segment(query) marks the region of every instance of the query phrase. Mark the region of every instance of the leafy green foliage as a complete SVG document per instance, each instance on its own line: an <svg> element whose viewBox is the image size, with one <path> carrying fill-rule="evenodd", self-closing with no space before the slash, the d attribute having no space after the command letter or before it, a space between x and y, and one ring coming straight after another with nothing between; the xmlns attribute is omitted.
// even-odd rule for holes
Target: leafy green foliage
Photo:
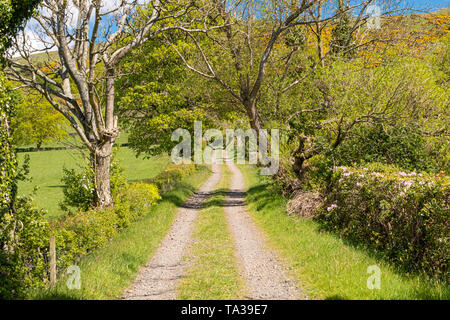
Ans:
<svg viewBox="0 0 450 320"><path fill-rule="evenodd" d="M80 171L73 169L63 169L63 176L61 180L64 185L63 191L64 195L64 198L60 205L63 210L70 211L69 207L75 208L78 210L86 211L94 205L95 194L94 177L94 172L90 165L86 165L85 168ZM127 181L123 174L123 170L120 165L120 163L117 159L117 148L113 153L113 159L111 163L110 177L111 185L111 190L113 197L116 197L127 184Z"/></svg>
<svg viewBox="0 0 450 320"><path fill-rule="evenodd" d="M0 53L2 53L10 46L11 42L11 38L16 35L17 32L21 27L23 23L27 19L33 15L35 9L42 0L0 0L0 15L2 18L0 21Z"/></svg>
<svg viewBox="0 0 450 320"><path fill-rule="evenodd" d="M67 124L67 122L64 117L51 106L48 102L38 98L37 96L26 92L23 92L20 98L21 102L16 105L15 115L12 119L11 124L14 144L21 145L35 144L39 150L43 143L54 141L59 141L68 136L68 135L64 128ZM23 96L27 94L26 98Z"/></svg>
<svg viewBox="0 0 450 320"><path fill-rule="evenodd" d="M298 147L297 156L304 156L301 181L317 189L322 183L329 184L333 166L359 164L367 162L379 161L409 170L444 171L449 169L444 159L448 159L448 138L446 124L449 95L430 66L414 58L400 58L375 68L359 69L357 61L346 61L336 60L328 67L318 70L316 74L299 87L303 93L302 99L295 101L296 95L284 97L282 116L290 119L285 131L286 138L286 157L290 160ZM290 161L282 161L283 169L287 172L292 170ZM292 184L282 180L283 185L292 188ZM297 110L303 110L294 117L288 115L296 114ZM305 177L308 172L310 181Z"/></svg>
<svg viewBox="0 0 450 320"><path fill-rule="evenodd" d="M27 290L42 287L48 283L49 257L49 236L55 236L57 251L57 269L60 273L68 266L77 262L79 258L92 250L103 246L121 230L144 213L161 198L157 186L139 183L123 189L117 196L117 205L113 208L109 208L101 210L94 209L86 211L78 211L61 219L48 222L44 217L45 211L33 208L29 198L18 198L15 215L7 215L0 224L0 240L7 245L12 242L15 250L8 254L0 250L0 281L2 285L0 289L0 297L4 299L23 298ZM4 237L9 234L15 229L13 240Z"/></svg>
<svg viewBox="0 0 450 320"><path fill-rule="evenodd" d="M438 162L439 154L434 154L437 150L431 146L431 153L425 138L422 136L419 128L401 125L395 126L377 124L362 126L356 129L352 136L347 139L339 148L335 155L335 163L342 165L360 165L366 162L380 162L395 165L405 170L436 171L449 168L440 168Z"/></svg>
<svg viewBox="0 0 450 320"><path fill-rule="evenodd" d="M95 190L93 182L93 172L91 168L87 167L82 171L78 172L74 169L63 169L63 176L61 181L64 185L63 194L64 192L64 199L61 204L61 208L67 212L69 206L74 207L81 210L86 211L93 205L94 199L94 194Z"/></svg>
<svg viewBox="0 0 450 320"><path fill-rule="evenodd" d="M0 253L0 291L0 298L5 299L17 298L23 297L23 291L27 288L31 288L38 287L41 283L42 279L48 268L46 268L46 261L48 261L48 247L49 239L48 230L48 225L44 218L46 211L32 207L32 200L28 197L18 197L14 206L14 213L9 213L3 216L0 222L0 242L4 246ZM5 246L9 250L4 250Z"/></svg>
<svg viewBox="0 0 450 320"><path fill-rule="evenodd" d="M123 71L130 75L119 80L119 100L118 104L123 126L130 130L129 142L131 147L139 153L154 155L170 151L178 142L171 141L172 132L178 128L193 129L193 121L200 120L206 122L207 118L205 110L200 108L201 100L197 92L193 88L194 83L189 83L189 78L180 60L167 44L160 39L156 38L144 45L136 54L125 60L122 64Z"/></svg>
<svg viewBox="0 0 450 320"><path fill-rule="evenodd" d="M434 176L414 173L393 172L393 167L388 167L386 171L381 164L370 168L358 169L343 167L338 168L333 175L331 187L324 206L315 217L323 223L327 229L336 231L347 238L381 252L389 259L409 270L422 271L441 279L448 280L449 225L450 197L449 180L447 176Z"/></svg>
<svg viewBox="0 0 450 320"><path fill-rule="evenodd" d="M193 173L196 171L196 166L193 164L183 164L179 165L171 164L163 171L154 178L149 180L148 182L152 183L158 186L160 190L166 191L170 189L177 183L183 179L184 177Z"/></svg>
<svg viewBox="0 0 450 320"><path fill-rule="evenodd" d="M162 199L159 193L159 189L156 185L147 183L139 182L140 183L135 183L129 186L126 192L120 192L116 198L115 203L115 210L120 220L120 227L126 227L132 222L140 215L138 206L140 206L142 202L142 198L146 199L146 203L144 205L145 209L155 204L157 201Z"/></svg>
<svg viewBox="0 0 450 320"><path fill-rule="evenodd" d="M2 72L0 75L0 174L1 178L0 183L0 220L3 215L11 211L17 191L17 183L16 179L17 169L17 162L15 153L13 149L9 129L9 119L12 112L12 100L6 89L5 82Z"/></svg>

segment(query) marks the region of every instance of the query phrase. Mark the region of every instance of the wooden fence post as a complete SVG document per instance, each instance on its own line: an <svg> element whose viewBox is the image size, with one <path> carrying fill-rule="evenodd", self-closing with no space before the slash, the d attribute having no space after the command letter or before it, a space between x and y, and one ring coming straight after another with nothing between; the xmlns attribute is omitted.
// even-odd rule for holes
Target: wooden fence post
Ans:
<svg viewBox="0 0 450 320"><path fill-rule="evenodd" d="M52 236L50 238L50 286L53 287L55 286L56 282L56 243L55 238L56 237Z"/></svg>

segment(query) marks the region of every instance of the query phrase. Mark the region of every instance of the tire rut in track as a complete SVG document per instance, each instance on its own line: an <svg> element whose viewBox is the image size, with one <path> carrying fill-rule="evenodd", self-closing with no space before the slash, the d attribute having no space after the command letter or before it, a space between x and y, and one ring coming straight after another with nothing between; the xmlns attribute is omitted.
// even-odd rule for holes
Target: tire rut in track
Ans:
<svg viewBox="0 0 450 320"><path fill-rule="evenodd" d="M243 175L237 166L229 159L225 159L229 169L232 171L233 175L230 187L230 192L225 201L225 208L227 219L235 244L237 257L240 264L246 284L246 294L248 299L281 300L287 300L306 299L304 291L299 288L294 280L289 277L286 267L281 263L279 258L276 253L268 249L264 237L251 218L248 213L245 206L245 185Z"/></svg>
<svg viewBox="0 0 450 320"><path fill-rule="evenodd" d="M183 276L186 265L182 260L192 240L193 227L198 213L204 202L215 188L221 177L221 167L218 165L213 165L213 174L209 179L178 211L177 216L170 230L155 253L146 266L142 267L129 290L126 291L123 297L124 300L171 300L176 299L177 280Z"/></svg>

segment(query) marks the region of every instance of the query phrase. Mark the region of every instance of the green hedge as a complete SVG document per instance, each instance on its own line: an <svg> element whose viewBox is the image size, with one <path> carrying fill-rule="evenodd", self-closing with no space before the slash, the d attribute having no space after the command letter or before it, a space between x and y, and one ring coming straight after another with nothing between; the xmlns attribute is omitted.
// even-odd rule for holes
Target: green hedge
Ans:
<svg viewBox="0 0 450 320"><path fill-rule="evenodd" d="M96 209L72 213L60 219L49 222L44 218L46 211L33 208L31 199L19 197L16 214L5 216L0 222L0 234L7 234L14 225L20 225L19 229L14 238L14 252L6 255L0 251L0 299L23 298L28 289L45 286L48 282L49 276L49 244L50 236L55 236L56 242L57 268L58 275L63 274L68 266L76 264L80 258L92 250L103 246L120 231L141 215L148 212L148 208L161 199L158 189L154 184L137 183L125 187L117 196L114 207L101 210Z"/></svg>
<svg viewBox="0 0 450 320"><path fill-rule="evenodd" d="M14 234L11 244L15 249L13 253L6 254L0 249L0 299L24 298L29 289L46 286L49 280L49 246L50 236L55 236L56 242L57 268L58 276L64 274L67 267L76 264L81 258L92 250L104 246L107 242L140 216L148 212L148 208L156 203L160 198L159 190L167 191L186 176L196 171L196 165L170 165L158 176L148 181L123 186L115 198L114 207L101 210L95 209L70 213L58 220L48 221L44 218L46 211L33 207L31 198L23 197L18 199L15 213L4 216L0 221L0 236L10 234L10 230L16 229L20 230ZM1 239L5 245L9 245L6 238Z"/></svg>
<svg viewBox="0 0 450 320"><path fill-rule="evenodd" d="M195 164L182 164L178 165L174 164L170 164L172 165L167 166L165 170L152 179L146 181L146 182L154 184L161 190L164 192L170 189L177 183L182 180L184 176L189 175L195 172L196 168Z"/></svg>
<svg viewBox="0 0 450 320"><path fill-rule="evenodd" d="M126 227L138 217L148 211L148 208L154 204L161 198L157 187L151 184L137 183L129 186L119 194L118 199L116 199L114 208L110 208L99 210L80 211L75 214L69 214L56 222L50 223L50 233L56 236L57 258L57 265L58 269L62 270L82 256L86 254L91 250L97 248L102 247L122 229Z"/></svg>
<svg viewBox="0 0 450 320"><path fill-rule="evenodd" d="M360 169L341 167L335 168L325 204L317 213L315 218L322 222L327 229L336 231L345 237L383 253L390 260L411 271L422 271L432 276L448 281L448 264L450 249L449 242L450 228L449 217L450 193L449 184L450 180L447 175L434 176L412 172L408 173L395 171L392 166L373 165L369 167Z"/></svg>

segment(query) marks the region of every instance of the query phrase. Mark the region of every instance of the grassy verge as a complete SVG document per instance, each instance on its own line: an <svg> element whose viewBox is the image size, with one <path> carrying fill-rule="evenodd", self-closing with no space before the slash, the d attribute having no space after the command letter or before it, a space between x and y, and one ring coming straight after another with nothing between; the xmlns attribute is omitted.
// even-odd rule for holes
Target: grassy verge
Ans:
<svg viewBox="0 0 450 320"><path fill-rule="evenodd" d="M81 290L69 290L65 283L66 279L62 277L55 289L51 291L37 291L30 293L30 299L119 299L126 288L130 286L140 267L144 265L154 253L173 223L178 207L182 204L208 179L211 171L204 167L195 173L186 177L169 192L163 195L163 200L149 209L149 212L133 223L103 248L95 250L81 260L78 265L81 271ZM64 272L60 270L60 275Z"/></svg>
<svg viewBox="0 0 450 320"><path fill-rule="evenodd" d="M223 205L229 185L231 176L231 172L224 165L222 177L214 193L206 202L204 207L199 213L194 232L194 242L186 258L189 260L190 265L186 271L186 276L179 283L177 295L178 299L195 300L208 300L213 299L218 300L241 299L243 290L243 282L236 267L233 243L226 221Z"/></svg>
<svg viewBox="0 0 450 320"><path fill-rule="evenodd" d="M248 190L247 199L249 212L256 222L265 232L269 240L279 251L292 267L295 274L309 293L311 298L320 299L450 299L450 289L448 284L428 281L423 276L403 274L387 262L378 260L364 249L352 246L333 234L321 232L319 224L314 221L287 215L285 209L287 200L270 190L270 181L259 176L256 168L248 166L240 166L245 177ZM369 266L378 266L381 271L380 289L369 290L367 286L368 279L371 275L367 270Z"/></svg>
<svg viewBox="0 0 450 320"><path fill-rule="evenodd" d="M73 168L77 169L79 165L84 163L79 152L75 150L59 150L55 151L50 151L23 153L19 153L19 160L23 161L23 158L27 153L30 157L30 176L33 180L19 183L19 194L24 195L32 193L35 186L39 187L34 198L36 205L40 208L46 209L50 213L46 216L50 219L59 217L65 214L59 207L59 203L63 198L63 187L61 181L64 166L69 169ZM123 147L119 149L118 155L121 165L124 169L124 174L130 182L135 182L152 178L162 171L169 163L169 157L166 155L157 156L150 159L137 159L131 149Z"/></svg>

